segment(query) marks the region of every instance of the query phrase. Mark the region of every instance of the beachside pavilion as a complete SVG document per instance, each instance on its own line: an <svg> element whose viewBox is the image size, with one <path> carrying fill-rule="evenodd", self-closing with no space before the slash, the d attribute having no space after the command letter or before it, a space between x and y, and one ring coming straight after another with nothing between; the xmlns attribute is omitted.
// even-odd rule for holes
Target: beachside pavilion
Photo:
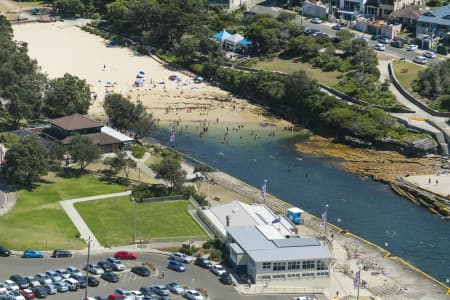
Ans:
<svg viewBox="0 0 450 300"><path fill-rule="evenodd" d="M126 135L87 117L80 114L74 114L72 115L50 120L50 127L45 129L43 132L47 137L57 141L65 145L69 145L72 138L77 135L87 136L94 144L98 145L103 153L110 153L119 151L125 146L129 144L134 143L134 139Z"/></svg>
<svg viewBox="0 0 450 300"><path fill-rule="evenodd" d="M265 204L257 204L249 205L238 201L234 201L230 203L201 210L198 215L218 237L224 239L225 245L225 258L235 273L241 276L247 276L254 281L277 280L302 280L298 284L305 287L323 288L329 286L330 268L333 258L328 248L321 244L319 240L313 237L301 237L296 234L296 227L283 216L276 216Z"/></svg>
<svg viewBox="0 0 450 300"><path fill-rule="evenodd" d="M249 48L251 45L251 41L248 40L239 34L238 33L234 34L230 34L225 29L213 35L214 40L220 41L221 44L225 49L230 50L234 52L248 52Z"/></svg>

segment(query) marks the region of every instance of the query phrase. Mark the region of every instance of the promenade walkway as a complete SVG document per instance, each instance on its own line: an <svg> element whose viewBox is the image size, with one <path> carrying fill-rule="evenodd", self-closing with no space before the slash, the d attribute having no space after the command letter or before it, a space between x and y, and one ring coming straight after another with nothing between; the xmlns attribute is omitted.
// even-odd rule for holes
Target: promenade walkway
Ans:
<svg viewBox="0 0 450 300"><path fill-rule="evenodd" d="M90 201L108 198L126 196L130 195L132 191L127 191L125 192L108 194L86 197L79 198L60 201L61 205L70 219L77 229L83 239L88 243L89 237L91 240L91 250L101 250L105 249L100 243L75 208L73 203L81 202Z"/></svg>

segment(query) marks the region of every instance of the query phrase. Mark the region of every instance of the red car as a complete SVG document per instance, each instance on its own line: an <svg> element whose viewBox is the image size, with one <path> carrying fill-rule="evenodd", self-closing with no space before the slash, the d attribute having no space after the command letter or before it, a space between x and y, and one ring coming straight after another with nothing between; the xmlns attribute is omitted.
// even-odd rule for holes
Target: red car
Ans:
<svg viewBox="0 0 450 300"><path fill-rule="evenodd" d="M137 255L135 253L127 251L119 251L114 254L114 256L115 258L120 259L124 259L135 260L137 259Z"/></svg>
<svg viewBox="0 0 450 300"><path fill-rule="evenodd" d="M35 297L34 292L33 294L32 290L28 289L22 289L24 290L20 290L20 294L27 299L34 299Z"/></svg>

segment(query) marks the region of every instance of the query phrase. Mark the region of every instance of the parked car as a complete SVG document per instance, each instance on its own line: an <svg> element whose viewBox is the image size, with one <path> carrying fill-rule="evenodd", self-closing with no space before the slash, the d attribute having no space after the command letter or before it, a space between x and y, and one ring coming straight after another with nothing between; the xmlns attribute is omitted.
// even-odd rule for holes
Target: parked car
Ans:
<svg viewBox="0 0 450 300"><path fill-rule="evenodd" d="M10 291L6 293L12 297L11 299L18 300L26 300L26 298L25 297L21 295L19 291Z"/></svg>
<svg viewBox="0 0 450 300"><path fill-rule="evenodd" d="M105 272L109 272L113 271L113 268L111 263L106 261L101 261L96 264L101 267Z"/></svg>
<svg viewBox="0 0 450 300"><path fill-rule="evenodd" d="M89 273L96 275L100 275L104 273L104 270L99 266L95 264L89 264L85 267Z"/></svg>
<svg viewBox="0 0 450 300"><path fill-rule="evenodd" d="M212 266L211 270L215 275L220 276L227 271L223 268L223 266L219 264L216 264Z"/></svg>
<svg viewBox="0 0 450 300"><path fill-rule="evenodd" d="M20 294L27 299L34 299L35 297L35 296L32 290L27 288L26 289L20 290Z"/></svg>
<svg viewBox="0 0 450 300"><path fill-rule="evenodd" d="M304 34L309 35L309 33L310 33L312 29L310 28L305 28L304 30Z"/></svg>
<svg viewBox="0 0 450 300"><path fill-rule="evenodd" d="M390 39L385 37L381 37L383 38L378 39L378 43L387 44L391 43L390 42Z"/></svg>
<svg viewBox="0 0 450 300"><path fill-rule="evenodd" d="M232 284L232 280L231 275L227 272L221 274L219 280L223 283L227 285L231 285Z"/></svg>
<svg viewBox="0 0 450 300"><path fill-rule="evenodd" d="M384 44L378 43L376 44L375 44L373 48L376 50L380 51L384 51L386 48Z"/></svg>
<svg viewBox="0 0 450 300"><path fill-rule="evenodd" d="M100 277L105 280L109 282L110 282L114 283L119 282L120 279L118 275L115 273L111 271L106 271L108 272L103 273Z"/></svg>
<svg viewBox="0 0 450 300"><path fill-rule="evenodd" d="M212 265L213 265L207 258L199 256L195 261L194 263L199 266L207 269L211 269Z"/></svg>
<svg viewBox="0 0 450 300"><path fill-rule="evenodd" d="M147 277L150 276L150 271L147 267L143 266L134 266L131 268L131 272L143 277Z"/></svg>
<svg viewBox="0 0 450 300"><path fill-rule="evenodd" d="M7 257L11 255L11 251L3 246L0 246L0 256L5 257Z"/></svg>
<svg viewBox="0 0 450 300"><path fill-rule="evenodd" d="M414 51L418 49L418 45L412 44L411 44L405 49L408 51Z"/></svg>
<svg viewBox="0 0 450 300"><path fill-rule="evenodd" d="M29 281L25 279L25 278L20 275L14 274L16 275L11 275L9 279L17 284L21 290L22 289L27 288L29 285Z"/></svg>
<svg viewBox="0 0 450 300"><path fill-rule="evenodd" d="M68 291L69 289L69 288L66 283L62 281L58 281L53 284L56 288L58 292L59 293L63 293Z"/></svg>
<svg viewBox="0 0 450 300"><path fill-rule="evenodd" d="M72 257L72 253L70 251L62 249L54 249L51 257L55 258L64 257L68 257L68 258Z"/></svg>
<svg viewBox="0 0 450 300"><path fill-rule="evenodd" d="M53 282L57 282L61 280L62 280L62 278L56 271L52 270L48 270L45 274L49 276L52 280Z"/></svg>
<svg viewBox="0 0 450 300"><path fill-rule="evenodd" d="M185 289L178 284L179 283L174 282L170 282L166 284L166 288L170 290L171 292L175 294L180 295L184 294Z"/></svg>
<svg viewBox="0 0 450 300"><path fill-rule="evenodd" d="M320 35L321 33L319 29L311 29L310 33L308 34L313 37Z"/></svg>
<svg viewBox="0 0 450 300"><path fill-rule="evenodd" d="M8 289L6 284L5 284L1 282L0 283L0 295L6 293Z"/></svg>
<svg viewBox="0 0 450 300"><path fill-rule="evenodd" d="M119 251L114 254L114 258L121 259L136 260L137 259L137 255L135 253L127 251Z"/></svg>
<svg viewBox="0 0 450 300"><path fill-rule="evenodd" d="M40 286L32 289L33 292L36 298L46 298L48 295L46 288L42 286Z"/></svg>
<svg viewBox="0 0 450 300"><path fill-rule="evenodd" d="M157 299L159 298L152 290L150 286L144 286L140 288L140 292L147 298L150 299Z"/></svg>
<svg viewBox="0 0 450 300"><path fill-rule="evenodd" d="M437 56L434 52L430 51L425 51L423 54L424 57L433 59L437 57Z"/></svg>
<svg viewBox="0 0 450 300"><path fill-rule="evenodd" d="M331 29L336 30L340 30L344 28L345 27L339 24L337 24L331 27L333 28Z"/></svg>
<svg viewBox="0 0 450 300"><path fill-rule="evenodd" d="M96 277L92 276L88 276L87 282L90 287L95 287L99 285L99 281Z"/></svg>
<svg viewBox="0 0 450 300"><path fill-rule="evenodd" d="M54 284L50 283L51 284L46 284L42 286L46 289L48 295L52 295L58 293L57 288Z"/></svg>
<svg viewBox="0 0 450 300"><path fill-rule="evenodd" d="M392 42L391 45L393 47L399 48L403 48L404 44L403 42L399 40L396 40Z"/></svg>
<svg viewBox="0 0 450 300"><path fill-rule="evenodd" d="M24 276L25 280L27 280L29 283L29 287L31 288L36 287L41 285L39 281L33 276Z"/></svg>
<svg viewBox="0 0 450 300"><path fill-rule="evenodd" d="M115 293L119 295L121 300L134 300L134 296L128 291L121 288L117 288L115 291Z"/></svg>
<svg viewBox="0 0 450 300"><path fill-rule="evenodd" d="M145 297L140 291L134 290L130 290L132 291L129 291L134 297L135 300L144 300L145 298Z"/></svg>
<svg viewBox="0 0 450 300"><path fill-rule="evenodd" d="M154 293L155 293L160 296L167 296L171 293L170 292L166 287L167 286L161 285L152 285L150 287Z"/></svg>
<svg viewBox="0 0 450 300"><path fill-rule="evenodd" d="M78 281L73 278L66 278L65 280L64 278L62 282L66 284L68 287L69 291L77 291L79 289L80 285Z"/></svg>
<svg viewBox="0 0 450 300"><path fill-rule="evenodd" d="M426 64L427 62L427 58L423 56L416 56L413 61L416 63L421 64Z"/></svg>
<svg viewBox="0 0 450 300"><path fill-rule="evenodd" d="M168 268L174 270L178 272L184 272L186 269L182 263L178 261L170 260L168 263L167 269Z"/></svg>
<svg viewBox="0 0 450 300"><path fill-rule="evenodd" d="M17 291L19 290L19 286L13 281L8 279L9 280L5 280L4 283L7 287L9 290L13 291Z"/></svg>
<svg viewBox="0 0 450 300"><path fill-rule="evenodd" d="M75 274L73 274L71 278L75 279L79 284L79 287L82 288L86 288L87 284L87 281L85 276L81 275L82 276Z"/></svg>
<svg viewBox="0 0 450 300"><path fill-rule="evenodd" d="M378 35L373 35L371 38L371 40L377 41L378 40L381 38L383 38L383 36L381 35L376 34Z"/></svg>
<svg viewBox="0 0 450 300"><path fill-rule="evenodd" d="M169 259L182 262L185 263L190 263L192 262L192 258L189 256L183 253L179 252L174 252L176 253L172 253L169 257Z"/></svg>
<svg viewBox="0 0 450 300"><path fill-rule="evenodd" d="M187 290L184 295L187 299L194 300L204 300L204 298L201 294L201 293L195 290Z"/></svg>
<svg viewBox="0 0 450 300"><path fill-rule="evenodd" d="M311 23L316 24L321 24L322 22L322 20L318 18L312 18L311 21Z"/></svg>
<svg viewBox="0 0 450 300"><path fill-rule="evenodd" d="M357 40L359 39L360 40L366 41L364 42L368 43L368 39L363 35L357 35L352 39Z"/></svg>
<svg viewBox="0 0 450 300"><path fill-rule="evenodd" d="M37 273L39 274L36 274L35 278L42 284L40 285L49 284L53 282L53 280L46 274L42 273Z"/></svg>
<svg viewBox="0 0 450 300"><path fill-rule="evenodd" d="M75 275L79 276L83 276L83 273L77 268L73 266L70 266L66 268L69 273L70 273L72 277Z"/></svg>
<svg viewBox="0 0 450 300"><path fill-rule="evenodd" d="M24 251L22 257L25 258L43 258L44 256L45 255L41 252L29 249L29 250Z"/></svg>
<svg viewBox="0 0 450 300"><path fill-rule="evenodd" d="M109 262L113 265L113 270L116 271L121 271L125 270L125 265L118 259L114 257L109 257L105 260Z"/></svg>
<svg viewBox="0 0 450 300"><path fill-rule="evenodd" d="M69 271L65 269L59 269L55 271L64 279L69 278L70 278L71 275Z"/></svg>

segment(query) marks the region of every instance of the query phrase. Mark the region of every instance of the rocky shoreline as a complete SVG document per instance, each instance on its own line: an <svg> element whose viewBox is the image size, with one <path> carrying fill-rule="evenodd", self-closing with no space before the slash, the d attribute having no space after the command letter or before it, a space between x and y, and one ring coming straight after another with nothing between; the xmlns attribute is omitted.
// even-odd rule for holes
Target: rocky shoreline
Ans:
<svg viewBox="0 0 450 300"><path fill-rule="evenodd" d="M425 193L419 188L403 182L400 178L415 175L435 174L442 170L443 164L442 159L438 156L419 158L410 158L396 152L390 151L384 151L361 148L353 148L346 145L334 143L332 139L329 139L318 136L311 136L308 140L300 144L296 144L296 150L305 154L321 156L330 156L342 160L336 163L341 167L350 172L358 174L362 176L368 176L375 180L389 184L395 192L419 205L424 206L433 213L444 216L450 216L450 208L446 199L435 194Z"/></svg>

